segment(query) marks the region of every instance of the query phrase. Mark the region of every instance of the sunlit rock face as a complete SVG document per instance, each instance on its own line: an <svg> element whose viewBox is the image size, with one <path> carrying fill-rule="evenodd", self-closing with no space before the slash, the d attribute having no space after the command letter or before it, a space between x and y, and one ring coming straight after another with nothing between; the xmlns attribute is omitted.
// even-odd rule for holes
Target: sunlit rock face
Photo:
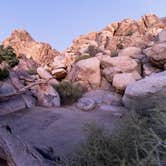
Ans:
<svg viewBox="0 0 166 166"><path fill-rule="evenodd" d="M3 45L8 46L8 45L12 46L16 53L18 57L24 56L29 59L31 58L38 64L43 65L48 64L52 62L55 56L59 55L60 53L54 49L48 44L47 43L37 42L31 37L29 33L24 30L16 30L12 32L12 33L8 38L3 41Z"/></svg>
<svg viewBox="0 0 166 166"><path fill-rule="evenodd" d="M129 19L125 19L119 22L116 22L111 24L107 26L102 30L98 32L92 32L85 35L82 35L73 41L73 44L67 50L76 54L81 54L86 52L89 45L93 45L96 49L97 47L99 52L105 52L105 50L111 50L120 49L123 47L135 46L144 47L149 41L153 40L157 33L158 33L163 29L165 28L165 25L163 21L155 15L153 14L147 14L149 15L145 15L138 20Z"/></svg>

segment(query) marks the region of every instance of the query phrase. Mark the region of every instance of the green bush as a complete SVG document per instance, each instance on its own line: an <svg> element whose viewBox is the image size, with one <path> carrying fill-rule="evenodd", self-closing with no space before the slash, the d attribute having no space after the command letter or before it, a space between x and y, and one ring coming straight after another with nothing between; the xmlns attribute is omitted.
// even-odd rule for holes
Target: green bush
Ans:
<svg viewBox="0 0 166 166"><path fill-rule="evenodd" d="M123 43L121 42L120 41L117 45L118 50L119 49L123 49L124 47Z"/></svg>
<svg viewBox="0 0 166 166"><path fill-rule="evenodd" d="M77 56L75 60L75 63L81 60L87 59L92 57L88 54L82 54L84 55Z"/></svg>
<svg viewBox="0 0 166 166"><path fill-rule="evenodd" d="M28 70L27 69L28 74L32 75L36 75L37 73L37 69L36 68L32 68Z"/></svg>
<svg viewBox="0 0 166 166"><path fill-rule="evenodd" d="M112 52L111 50L111 57L117 57L118 55L118 51L117 50L113 50Z"/></svg>
<svg viewBox="0 0 166 166"><path fill-rule="evenodd" d="M9 46L7 47L2 46L4 45L0 45L0 63L4 62L3 61L7 62L7 64L11 67L12 67L16 66L19 62L20 61L16 58L16 54L14 52L13 48Z"/></svg>
<svg viewBox="0 0 166 166"><path fill-rule="evenodd" d="M96 46L90 45L89 44L87 51L85 52L91 55L89 56L94 56L99 52L98 48L94 47Z"/></svg>
<svg viewBox="0 0 166 166"><path fill-rule="evenodd" d="M0 69L0 81L4 80L5 79L9 76L9 71L6 69L2 69L4 70Z"/></svg>
<svg viewBox="0 0 166 166"><path fill-rule="evenodd" d="M16 57L16 53L15 55L13 48L9 46L7 47L2 46L4 45L0 45L0 65L4 62L5 62L7 66L5 68L1 66L0 71L0 80L2 80L8 77L9 73L9 69L13 67L19 63L19 61Z"/></svg>
<svg viewBox="0 0 166 166"><path fill-rule="evenodd" d="M136 113L131 113L122 118L120 125L112 135L109 135L107 131L102 127L97 127L97 125L89 125L87 129L88 135L86 141L74 155L69 159L68 164L70 166L164 166L166 163L166 109L162 110L161 109L157 111L153 109L148 115L144 116L140 115Z"/></svg>
<svg viewBox="0 0 166 166"><path fill-rule="evenodd" d="M83 90L81 86L77 84L72 84L71 82L67 81L62 81L62 82L55 86L55 88L59 94L61 99L61 104L64 105L72 104L79 99L82 95L83 94Z"/></svg>

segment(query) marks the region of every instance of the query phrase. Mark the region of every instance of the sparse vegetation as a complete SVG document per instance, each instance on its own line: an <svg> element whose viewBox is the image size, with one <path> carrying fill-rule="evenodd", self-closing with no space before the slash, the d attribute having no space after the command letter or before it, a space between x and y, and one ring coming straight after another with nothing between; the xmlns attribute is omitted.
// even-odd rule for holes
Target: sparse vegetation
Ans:
<svg viewBox="0 0 166 166"><path fill-rule="evenodd" d="M6 69L0 69L0 81L1 81L8 77L9 75L9 71Z"/></svg>
<svg viewBox="0 0 166 166"><path fill-rule="evenodd" d="M16 53L15 55L13 48L9 46L7 47L2 46L4 45L0 45L0 62L1 64L4 60L10 67L13 67L19 63L19 61L16 57Z"/></svg>
<svg viewBox="0 0 166 166"><path fill-rule="evenodd" d="M91 56L95 56L99 51L98 48L94 47L96 46L90 45L89 45L87 50L86 53L87 53Z"/></svg>
<svg viewBox="0 0 166 166"><path fill-rule="evenodd" d="M117 50L113 50L112 52L111 50L111 57L117 57L118 55L118 51Z"/></svg>
<svg viewBox="0 0 166 166"><path fill-rule="evenodd" d="M123 49L124 47L123 43L121 42L120 41L117 45L118 50L119 49Z"/></svg>
<svg viewBox="0 0 166 166"><path fill-rule="evenodd" d="M132 36L133 34L133 32L132 31L128 31L126 35L127 36Z"/></svg>
<svg viewBox="0 0 166 166"><path fill-rule="evenodd" d="M77 84L74 84L68 81L62 81L61 83L55 86L56 89L60 96L61 100L61 104L63 105L67 105L72 104L79 99L82 95L83 94L83 90L81 86Z"/></svg>
<svg viewBox="0 0 166 166"><path fill-rule="evenodd" d="M75 63L81 60L87 59L93 57L89 55L91 54L82 54L84 55L77 56L75 60Z"/></svg>
<svg viewBox="0 0 166 166"><path fill-rule="evenodd" d="M27 71L29 73L27 74L33 75L37 74L37 69L36 68L32 68Z"/></svg>
<svg viewBox="0 0 166 166"><path fill-rule="evenodd" d="M86 130L88 134L87 138L86 143L82 145L80 149L70 158L68 166L162 166L166 165L166 109L153 109L148 114L143 116L139 114L135 113L131 113L127 115L122 119L120 127L110 136L107 131L102 128L104 127L97 127L97 125L88 125L87 130Z"/></svg>
<svg viewBox="0 0 166 166"><path fill-rule="evenodd" d="M4 45L0 45L0 80L2 80L8 77L9 73L9 69L15 66L19 63L19 61L16 57L16 53L15 55L13 48L9 46L7 47L2 46Z"/></svg>

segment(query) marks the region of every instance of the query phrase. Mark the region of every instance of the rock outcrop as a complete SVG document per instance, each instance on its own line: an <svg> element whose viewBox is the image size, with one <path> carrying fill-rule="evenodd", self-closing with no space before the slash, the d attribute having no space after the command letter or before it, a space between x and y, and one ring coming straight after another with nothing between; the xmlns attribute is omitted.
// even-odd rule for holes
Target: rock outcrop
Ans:
<svg viewBox="0 0 166 166"><path fill-rule="evenodd" d="M55 56L59 55L60 53L54 49L48 44L47 43L37 42L31 37L29 33L24 30L15 30L8 38L3 41L3 45L7 46L11 46L15 51L18 57L20 57L24 56L29 59L31 58L38 64L43 65L48 64L52 62Z"/></svg>
<svg viewBox="0 0 166 166"><path fill-rule="evenodd" d="M165 28L165 25L162 20L157 17L157 16L153 14L143 16L140 20L137 21L132 19L127 19L123 20L120 22L113 23L109 25L102 30L98 32L93 32L86 35L82 35L73 41L73 44L66 50L75 54L81 54L87 51L88 46L92 46L97 50L103 52L107 52L107 50L114 50L124 48L131 46L143 47L146 46L149 41L153 41L155 37L161 30Z"/></svg>
<svg viewBox="0 0 166 166"><path fill-rule="evenodd" d="M157 43L155 44L151 47L144 50L144 52L148 57L152 64L158 67L159 68L163 68L166 63L166 42L161 42L163 43Z"/></svg>
<svg viewBox="0 0 166 166"><path fill-rule="evenodd" d="M72 45L63 52L59 52L46 43L37 42L31 37L29 33L24 30L15 30L8 38L3 41L3 46L12 46L17 56L20 63L12 69L11 73L13 72L18 76L10 80L10 85L14 86L15 90L19 90L32 84L36 86L32 88L31 86L27 91L31 94L21 94L21 98L17 96L12 102L19 99L18 104L22 103L18 108L32 107L29 97L35 96L37 100L38 105L49 107L55 107L60 106L60 96L52 86L56 85L64 79L71 81L73 83L78 83L82 85L84 90L88 91L93 90L102 90L106 89L112 93L118 93L121 97L124 93L124 101L125 105L130 107L130 99L135 100L134 94L137 94L138 87L135 91L132 89L131 97L129 91L130 87L135 87L138 83L143 92L144 89L145 91L152 76L152 81L156 83L154 80L159 78L151 75L162 72L166 69L166 28L165 19L159 19L156 15L150 14L142 17L138 20L129 19L125 19L119 22L112 23L100 31L96 32L92 32L85 35L82 35L74 40ZM91 102L87 99L83 99L78 103L79 107L85 107L85 110L89 110L89 105L94 102ZM8 100L7 104L4 103L2 108L2 101L0 107L1 109L6 108L11 105ZM5 66L5 62L0 63L0 69ZM9 82L4 80L4 86ZM160 82L159 86L155 85L158 88L161 84ZM35 85L39 80L39 84ZM145 79L145 86L143 83ZM164 86L160 88L164 89ZM15 108L18 110L16 105Z"/></svg>
<svg viewBox="0 0 166 166"><path fill-rule="evenodd" d="M89 87L93 89L99 87L101 82L100 65L100 61L95 57L87 59L84 60L81 60L75 64L71 72L67 78L73 82L78 82L85 87L89 88Z"/></svg>
<svg viewBox="0 0 166 166"><path fill-rule="evenodd" d="M127 88L123 97L123 102L126 107L132 110L136 110L140 111L159 106L166 106L166 101L165 103L166 97L166 71L165 71L155 74L154 74L146 78L129 85Z"/></svg>

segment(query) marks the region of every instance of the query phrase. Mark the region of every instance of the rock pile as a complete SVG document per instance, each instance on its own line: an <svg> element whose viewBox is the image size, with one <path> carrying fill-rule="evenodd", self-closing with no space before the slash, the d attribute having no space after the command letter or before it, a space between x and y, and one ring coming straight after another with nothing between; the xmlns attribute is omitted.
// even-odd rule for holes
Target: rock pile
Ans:
<svg viewBox="0 0 166 166"><path fill-rule="evenodd" d="M57 84L60 80L66 79L72 82L81 84L87 91L99 89L111 91L118 93L123 96L123 102L126 107L134 109L138 109L137 101L142 102L145 109L155 104L154 100L161 100L160 104L164 104L162 98L166 98L163 93L165 90L165 74L164 70L166 69L166 25L163 18L162 20L155 15L152 14L143 16L140 20L127 19L109 25L99 32L92 32L81 36L74 40L72 45L65 52L59 52L51 47L49 44L37 42L31 37L29 33L23 30L15 30L8 38L3 41L3 46L12 46L21 62L11 71L16 73L18 77L17 82L21 83L17 89L27 86L39 80L47 80L47 82L39 84L32 88L29 88L29 93L32 93L39 105L50 107L60 106L60 100L59 95L53 87L51 86ZM85 110L89 110L88 104L94 109L94 102L85 97L79 101L77 105ZM4 92L4 88L9 86L12 92L16 90L11 85L11 81L7 80L5 83L4 81L0 87L1 96L9 92ZM17 107L21 108L25 108L25 101L24 104ZM147 104L145 103L147 99L151 101ZM1 107L4 108L4 104L1 102ZM22 99L20 99L18 103L19 104Z"/></svg>

